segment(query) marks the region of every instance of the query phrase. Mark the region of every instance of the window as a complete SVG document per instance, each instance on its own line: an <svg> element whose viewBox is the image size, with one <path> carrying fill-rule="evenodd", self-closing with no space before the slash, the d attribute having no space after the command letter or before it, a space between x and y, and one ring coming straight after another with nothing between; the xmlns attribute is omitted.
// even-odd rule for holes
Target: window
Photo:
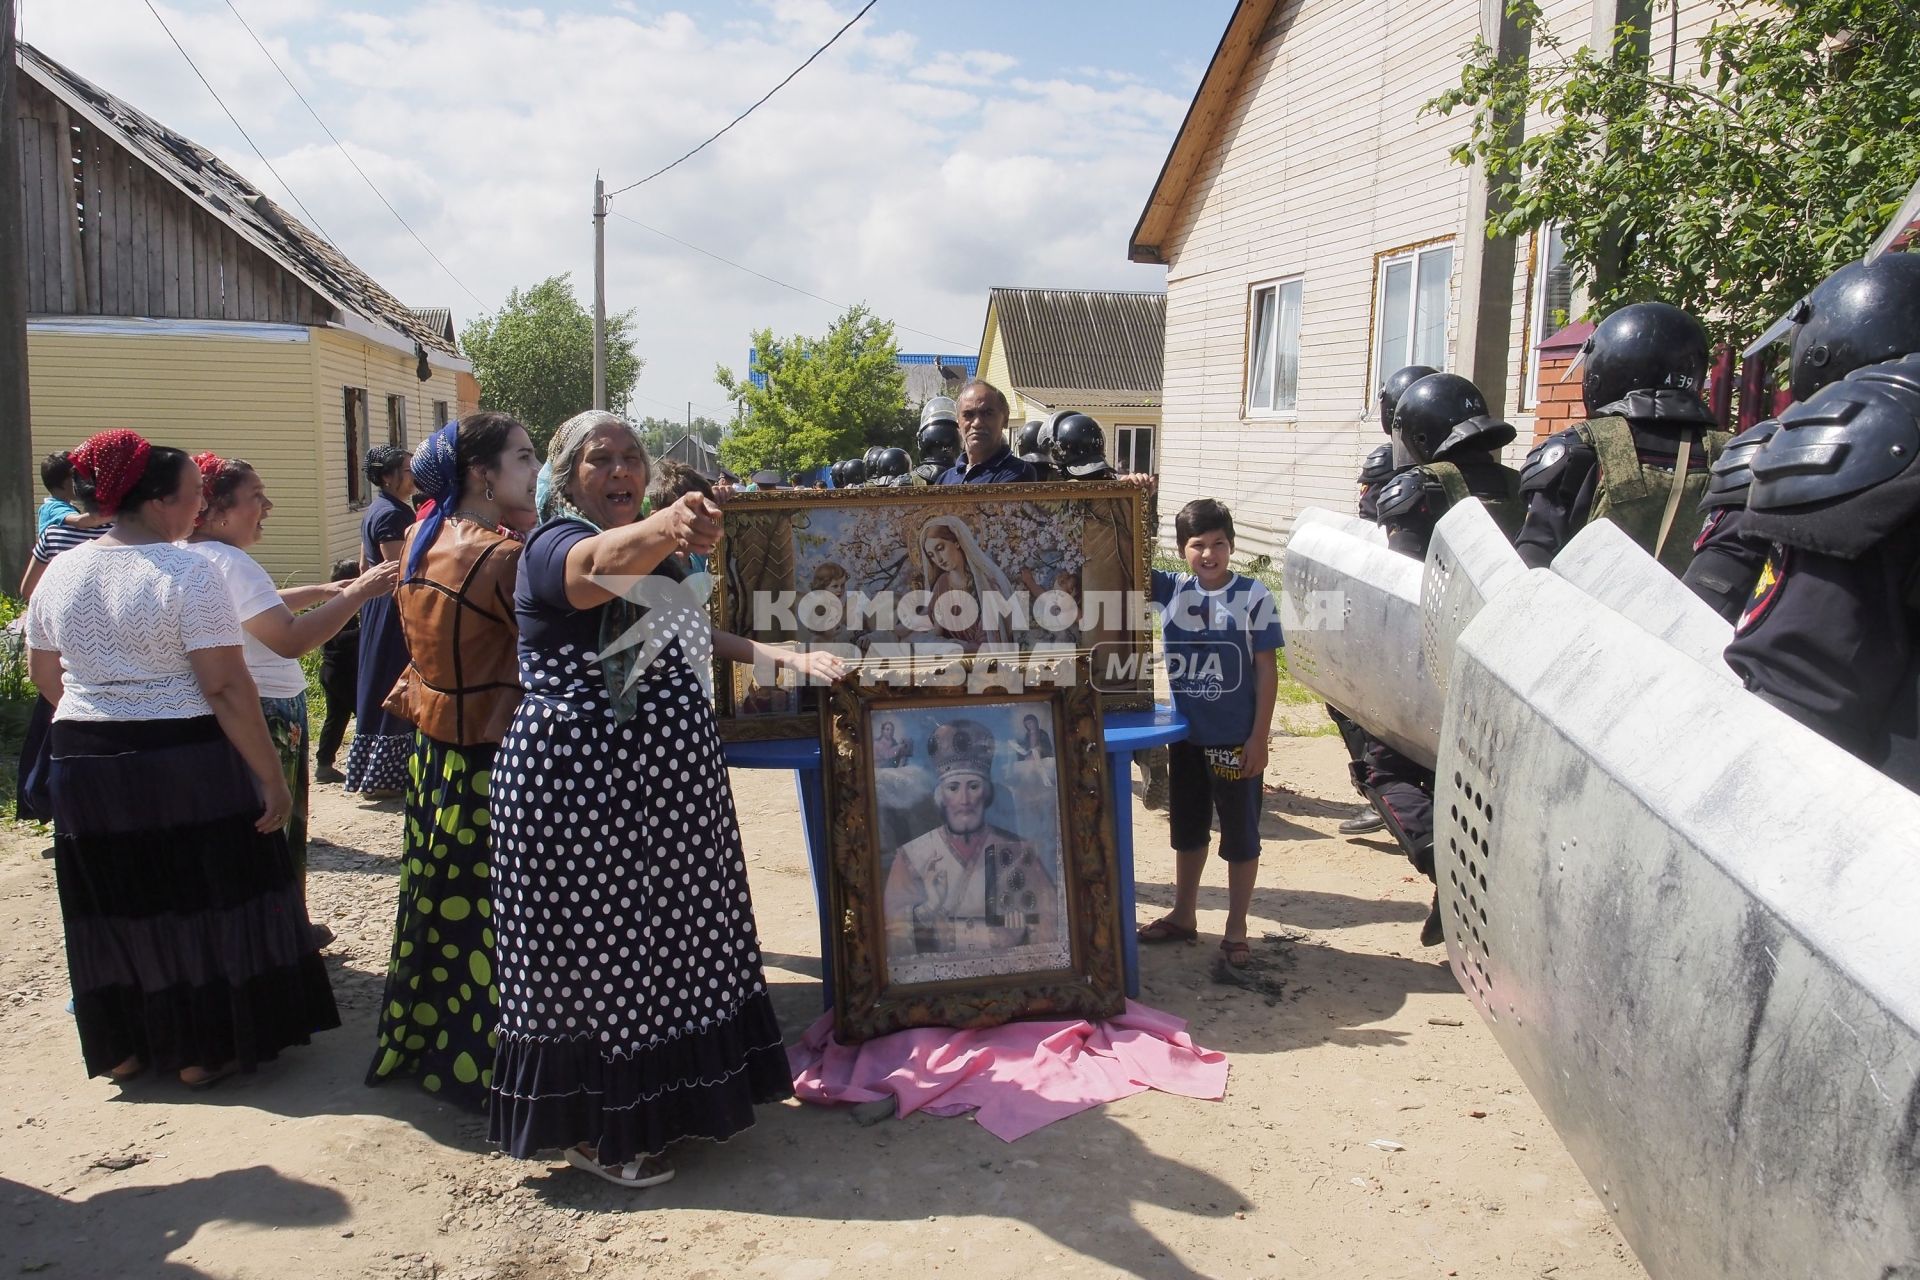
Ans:
<svg viewBox="0 0 1920 1280"><path fill-rule="evenodd" d="M1150 425L1121 425L1116 428L1116 469L1121 473L1152 474L1155 468L1154 449L1154 427Z"/></svg>
<svg viewBox="0 0 1920 1280"><path fill-rule="evenodd" d="M347 387L343 389L347 492L350 505L367 501L366 484L363 469L364 458L368 448L368 392L361 388Z"/></svg>
<svg viewBox="0 0 1920 1280"><path fill-rule="evenodd" d="M432 402L434 425L436 431L440 428L445 426L449 420L449 402L442 400L437 400Z"/></svg>
<svg viewBox="0 0 1920 1280"><path fill-rule="evenodd" d="M1247 410L1248 414L1289 413L1295 409L1297 396L1302 281L1296 279L1255 286L1250 291L1248 335Z"/></svg>
<svg viewBox="0 0 1920 1280"><path fill-rule="evenodd" d="M1374 378L1367 389L1369 402L1373 401L1373 390L1391 373L1413 363L1444 369L1447 362L1446 326L1448 319L1453 251L1450 244L1380 257L1377 268L1376 329Z"/></svg>
<svg viewBox="0 0 1920 1280"><path fill-rule="evenodd" d="M1573 302L1571 265L1567 262L1564 239L1557 224L1535 230L1533 276L1529 307L1530 329L1527 352L1527 374L1522 407L1529 410L1537 404L1540 346L1570 322Z"/></svg>
<svg viewBox="0 0 1920 1280"><path fill-rule="evenodd" d="M402 447L407 446L406 400L403 396L390 395L386 397L387 421L387 444Z"/></svg>

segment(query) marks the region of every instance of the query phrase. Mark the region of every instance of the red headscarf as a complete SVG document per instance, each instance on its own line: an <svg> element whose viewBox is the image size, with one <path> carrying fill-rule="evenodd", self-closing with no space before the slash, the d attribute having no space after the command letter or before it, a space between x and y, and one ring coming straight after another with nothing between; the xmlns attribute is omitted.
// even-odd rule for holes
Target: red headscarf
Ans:
<svg viewBox="0 0 1920 1280"><path fill-rule="evenodd" d="M114 515L127 493L143 475L151 450L149 443L135 431L123 428L98 432L69 454L77 472L93 484L93 503L102 515Z"/></svg>
<svg viewBox="0 0 1920 1280"><path fill-rule="evenodd" d="M202 479L203 504L210 504L212 500L214 483L228 461L210 450L192 455L192 460L198 469ZM206 515L203 509L202 518Z"/></svg>

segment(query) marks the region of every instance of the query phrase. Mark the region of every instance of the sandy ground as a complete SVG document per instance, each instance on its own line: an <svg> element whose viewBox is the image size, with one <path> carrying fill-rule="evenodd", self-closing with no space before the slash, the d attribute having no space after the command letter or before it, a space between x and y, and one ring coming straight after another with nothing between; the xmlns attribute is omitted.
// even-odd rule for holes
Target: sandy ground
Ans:
<svg viewBox="0 0 1920 1280"><path fill-rule="evenodd" d="M83 1077L68 1015L60 924L46 839L23 827L0 833L0 1072L10 1084L0 1156L0 1272L75 1277L444 1277L484 1280L578 1276L770 1277L893 1276L945 1271L973 1277L1048 1275L1622 1278L1645 1275L1442 963L1415 940L1429 892L1383 839L1341 840L1333 829L1354 807L1335 737L1276 741L1256 929L1255 988L1212 981L1225 878L1216 863L1202 900L1203 943L1146 950L1143 999L1190 1020L1197 1040L1230 1055L1229 1096L1211 1104L1147 1092L1005 1145L966 1119L857 1120L852 1111L784 1104L730 1144L679 1149L679 1179L655 1192L623 1192L556 1164L511 1161L486 1148L481 1122L402 1084L364 1088L397 881L398 813L324 787L316 790L313 907L340 935L328 954L346 1025L261 1071L200 1095L158 1082L126 1090ZM815 923L790 775L737 771L734 778L775 1002L792 1040L820 1010ZM1142 915L1171 900L1164 818L1135 807Z"/></svg>

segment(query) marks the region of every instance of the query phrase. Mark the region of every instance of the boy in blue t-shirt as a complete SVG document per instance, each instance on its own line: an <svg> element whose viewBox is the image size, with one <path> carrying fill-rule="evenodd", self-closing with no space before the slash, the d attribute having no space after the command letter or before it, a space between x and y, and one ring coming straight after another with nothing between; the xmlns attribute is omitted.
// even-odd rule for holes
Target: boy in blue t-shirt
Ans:
<svg viewBox="0 0 1920 1280"><path fill-rule="evenodd" d="M1212 819L1217 813L1221 832L1219 855L1228 864L1229 910L1221 948L1229 965L1243 968L1250 959L1247 916L1257 876L1263 776L1277 688L1277 653L1284 645L1276 604L1264 585L1229 568L1235 533L1230 511L1218 501L1203 499L1188 503L1175 518L1176 537L1189 574L1153 570L1153 599L1162 612L1163 644L1174 702L1190 724L1188 740L1172 744L1169 752L1171 841L1177 861L1175 902L1169 914L1138 929L1142 943L1195 940L1197 896L1210 845Z"/></svg>

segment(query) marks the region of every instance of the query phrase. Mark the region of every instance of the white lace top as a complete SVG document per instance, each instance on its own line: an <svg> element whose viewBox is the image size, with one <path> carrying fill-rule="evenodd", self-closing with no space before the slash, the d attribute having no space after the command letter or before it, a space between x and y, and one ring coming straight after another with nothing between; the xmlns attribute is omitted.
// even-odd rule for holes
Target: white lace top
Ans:
<svg viewBox="0 0 1920 1280"><path fill-rule="evenodd" d="M221 573L206 557L177 545L155 544L127 547L94 542L64 553L45 569L26 613L28 647L60 653L65 689L54 719L99 721L188 718L212 713L192 672L187 654L196 649L241 645L245 636Z"/></svg>

